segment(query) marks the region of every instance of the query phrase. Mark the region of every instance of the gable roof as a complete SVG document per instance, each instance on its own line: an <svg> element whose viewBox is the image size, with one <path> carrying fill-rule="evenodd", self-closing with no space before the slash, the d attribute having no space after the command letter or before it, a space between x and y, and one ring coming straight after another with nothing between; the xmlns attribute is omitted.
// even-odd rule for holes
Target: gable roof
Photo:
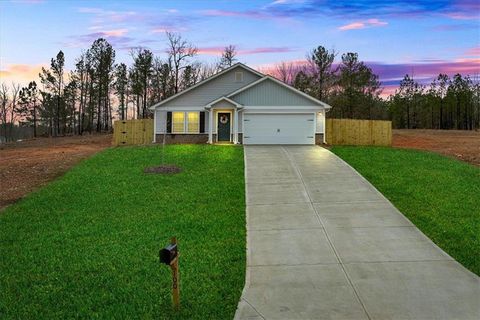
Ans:
<svg viewBox="0 0 480 320"><path fill-rule="evenodd" d="M162 105L183 95L186 93L191 91L202 85L215 79L224 74L228 73L229 71L238 67L240 67L257 75L261 77L264 77L265 75L247 66L242 63L236 63L228 68L221 71L207 78L188 88L168 98L157 103L150 107L149 108L149 109L153 110L157 107Z"/></svg>
<svg viewBox="0 0 480 320"><path fill-rule="evenodd" d="M330 110L331 106L305 93L271 76L265 75L265 76L256 81L253 82L227 95L228 98L232 98L236 95L249 89L267 80L270 80L291 91L302 96L307 99L325 108Z"/></svg>
<svg viewBox="0 0 480 320"><path fill-rule="evenodd" d="M230 103L238 108L242 108L243 107L242 104L239 103L233 100L228 98L228 97L223 96L209 103L205 106L206 109L210 109L213 105L221 101L226 101Z"/></svg>

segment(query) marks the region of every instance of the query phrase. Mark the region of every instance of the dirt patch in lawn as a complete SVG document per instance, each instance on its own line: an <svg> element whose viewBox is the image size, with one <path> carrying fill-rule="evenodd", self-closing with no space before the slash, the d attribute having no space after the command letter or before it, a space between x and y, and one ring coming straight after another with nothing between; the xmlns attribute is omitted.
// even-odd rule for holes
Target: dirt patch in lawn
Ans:
<svg viewBox="0 0 480 320"><path fill-rule="evenodd" d="M162 166L151 167L145 168L144 171L145 173L162 174L173 174L181 172L181 168L178 167L174 165L160 165Z"/></svg>
<svg viewBox="0 0 480 320"><path fill-rule="evenodd" d="M87 136L80 136L49 138L40 138L14 143L4 145L0 145L0 210L8 205L17 201L25 195L61 175L81 160L88 157L97 152L111 146L112 135L89 135Z"/></svg>
<svg viewBox="0 0 480 320"><path fill-rule="evenodd" d="M476 131L441 130L409 130L403 129L401 130L393 130L393 139L392 143L394 147L427 150L454 157L460 160L468 162L480 167L480 132Z"/></svg>

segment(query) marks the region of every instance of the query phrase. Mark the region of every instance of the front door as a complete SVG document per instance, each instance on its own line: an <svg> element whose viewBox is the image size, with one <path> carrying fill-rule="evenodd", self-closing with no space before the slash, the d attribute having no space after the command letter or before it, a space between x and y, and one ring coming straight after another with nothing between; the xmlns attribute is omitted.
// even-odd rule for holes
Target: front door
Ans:
<svg viewBox="0 0 480 320"><path fill-rule="evenodd" d="M231 114L229 113L219 112L218 115L218 120L217 129L218 127L217 134L218 134L217 139L219 141L230 141L230 124L231 118L230 120Z"/></svg>

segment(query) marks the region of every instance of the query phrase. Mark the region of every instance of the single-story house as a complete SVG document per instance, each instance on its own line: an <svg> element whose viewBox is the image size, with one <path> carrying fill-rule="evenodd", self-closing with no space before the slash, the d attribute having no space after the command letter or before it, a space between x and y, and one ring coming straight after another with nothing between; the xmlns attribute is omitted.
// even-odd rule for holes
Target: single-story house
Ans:
<svg viewBox="0 0 480 320"><path fill-rule="evenodd" d="M167 143L211 143L258 144L318 144L324 142L325 136L325 114L331 107L327 104L312 97L270 76L261 73L241 63L238 63L150 107L154 114L154 142L162 142L165 137Z"/></svg>

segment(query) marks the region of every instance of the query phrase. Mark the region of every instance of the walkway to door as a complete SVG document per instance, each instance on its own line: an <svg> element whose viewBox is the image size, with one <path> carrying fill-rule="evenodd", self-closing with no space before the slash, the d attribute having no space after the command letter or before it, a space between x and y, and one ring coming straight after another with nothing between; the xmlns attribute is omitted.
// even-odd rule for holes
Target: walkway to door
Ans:
<svg viewBox="0 0 480 320"><path fill-rule="evenodd" d="M367 181L340 159L327 150L317 146L245 146L248 247L246 284L236 315L236 319L480 319L480 280L436 246L413 225Z"/></svg>

